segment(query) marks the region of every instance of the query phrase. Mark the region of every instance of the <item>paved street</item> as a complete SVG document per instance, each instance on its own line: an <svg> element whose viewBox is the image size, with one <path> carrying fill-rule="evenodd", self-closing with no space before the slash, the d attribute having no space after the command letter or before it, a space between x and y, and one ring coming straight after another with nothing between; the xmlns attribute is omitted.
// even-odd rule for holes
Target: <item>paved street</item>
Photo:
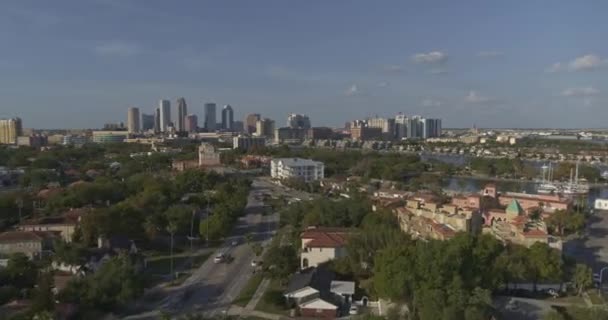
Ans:
<svg viewBox="0 0 608 320"><path fill-rule="evenodd" d="M594 273L599 273L602 268L608 266L608 212L597 212L590 220L586 229L586 235L582 238L569 241L564 244L563 250L565 254L574 258L579 262L583 262L592 267ZM608 272L604 272L604 283L608 282Z"/></svg>
<svg viewBox="0 0 608 320"><path fill-rule="evenodd" d="M254 236L254 241L268 243L278 228L278 214L268 215L262 215L263 209L263 203L255 195L263 193L282 194L293 197L302 196L309 197L305 192L295 195L290 191L275 185L264 179L256 178L253 183L246 209L246 214L240 219L235 227L231 236L226 239L220 251L229 248L229 253L233 260L228 263L214 263L212 257L208 260L198 269L179 287L171 291L161 302L149 307L147 312L127 317L124 319L153 319L157 317L160 310L168 311L176 316L196 312L211 316L222 314L228 311L231 303L236 298L247 283L252 274L251 262L255 257L249 245L245 243L244 236L249 233ZM238 240L238 245L234 247L230 246L233 240Z"/></svg>

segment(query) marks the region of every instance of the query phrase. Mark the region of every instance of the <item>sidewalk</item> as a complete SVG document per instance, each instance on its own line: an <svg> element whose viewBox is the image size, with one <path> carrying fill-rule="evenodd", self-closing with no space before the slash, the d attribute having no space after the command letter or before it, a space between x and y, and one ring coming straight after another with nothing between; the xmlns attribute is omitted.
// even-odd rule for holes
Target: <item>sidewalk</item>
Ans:
<svg viewBox="0 0 608 320"><path fill-rule="evenodd" d="M233 316L247 317L251 316L270 320L280 320L285 318L287 318L281 315L273 314L254 310L248 310L242 307L236 305L232 305L228 311L228 315Z"/></svg>
<svg viewBox="0 0 608 320"><path fill-rule="evenodd" d="M252 298L248 303L245 308L248 311L253 311L264 294L270 283L270 279L264 278L258 287Z"/></svg>

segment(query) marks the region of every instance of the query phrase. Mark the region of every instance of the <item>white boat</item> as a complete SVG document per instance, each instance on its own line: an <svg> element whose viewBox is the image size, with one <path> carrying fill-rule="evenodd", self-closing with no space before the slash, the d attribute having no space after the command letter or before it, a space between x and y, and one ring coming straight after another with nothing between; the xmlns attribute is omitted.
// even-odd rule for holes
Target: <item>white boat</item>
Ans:
<svg viewBox="0 0 608 320"><path fill-rule="evenodd" d="M559 185L553 182L553 170L552 165L550 162L549 165L544 165L541 167L542 171L542 179L539 183L537 187L537 193L542 194L553 194L558 193L562 190Z"/></svg>
<svg viewBox="0 0 608 320"><path fill-rule="evenodd" d="M566 195L578 195L585 194L589 193L590 188L587 182L583 179L579 179L579 163L577 160L576 167L576 173L573 179L572 171L571 169L570 181L564 185L562 193Z"/></svg>

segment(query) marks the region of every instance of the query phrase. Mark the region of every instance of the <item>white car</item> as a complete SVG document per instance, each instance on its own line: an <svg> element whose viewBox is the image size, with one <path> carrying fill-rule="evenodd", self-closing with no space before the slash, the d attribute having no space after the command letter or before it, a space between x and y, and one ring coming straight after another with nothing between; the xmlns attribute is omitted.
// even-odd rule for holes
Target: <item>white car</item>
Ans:
<svg viewBox="0 0 608 320"><path fill-rule="evenodd" d="M358 315L359 313L359 309L356 305L352 305L349 310L349 314L352 315Z"/></svg>
<svg viewBox="0 0 608 320"><path fill-rule="evenodd" d="M255 268L259 265L261 264L257 261L255 260L253 260L251 261L251 265L254 269Z"/></svg>
<svg viewBox="0 0 608 320"><path fill-rule="evenodd" d="M221 254L219 254L215 256L213 261L217 264L220 263L224 262L225 258L225 256L224 255L220 253Z"/></svg>

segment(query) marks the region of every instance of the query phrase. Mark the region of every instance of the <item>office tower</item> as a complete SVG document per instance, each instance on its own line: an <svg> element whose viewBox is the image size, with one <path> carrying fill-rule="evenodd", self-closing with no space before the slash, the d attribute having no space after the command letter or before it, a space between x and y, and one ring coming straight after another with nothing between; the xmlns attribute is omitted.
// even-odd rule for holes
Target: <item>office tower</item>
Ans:
<svg viewBox="0 0 608 320"><path fill-rule="evenodd" d="M234 131L234 115L232 107L229 105L225 105L223 108L221 116L221 129L229 131Z"/></svg>
<svg viewBox="0 0 608 320"><path fill-rule="evenodd" d="M261 115L259 114L248 114L245 119L244 124L244 129L245 133L252 134L256 132L257 125L257 121L261 120Z"/></svg>
<svg viewBox="0 0 608 320"><path fill-rule="evenodd" d="M244 132L244 125L243 121L234 121L233 126L233 132Z"/></svg>
<svg viewBox="0 0 608 320"><path fill-rule="evenodd" d="M184 97L177 99L177 112L176 129L178 132L187 131L185 128L185 118L187 114L187 105Z"/></svg>
<svg viewBox="0 0 608 320"><path fill-rule="evenodd" d="M162 131L161 126L161 113L160 108L157 108L155 111L154 127L154 131L155 133L159 133Z"/></svg>
<svg viewBox="0 0 608 320"><path fill-rule="evenodd" d="M16 144L18 136L24 135L23 134L22 122L21 119L17 117L18 118L4 119L0 119L0 144Z"/></svg>
<svg viewBox="0 0 608 320"><path fill-rule="evenodd" d="M274 120L272 120L268 118L263 118L265 119L259 120L257 121L256 126L256 130L255 134L256 136L269 138L273 137L274 133L275 124Z"/></svg>
<svg viewBox="0 0 608 320"><path fill-rule="evenodd" d="M421 119L422 129L422 138L425 139L437 137L440 137L442 128L441 127L441 119L437 119L425 118L426 119Z"/></svg>
<svg viewBox="0 0 608 320"><path fill-rule="evenodd" d="M216 129L216 120L217 122L216 113L216 104L214 103L206 103L204 106L204 111L205 117L204 121L205 129L209 132L214 132Z"/></svg>
<svg viewBox="0 0 608 320"><path fill-rule="evenodd" d="M127 123L128 131L131 132L139 132L140 130L140 117L139 108L133 107L132 107L128 109L127 119Z"/></svg>
<svg viewBox="0 0 608 320"><path fill-rule="evenodd" d="M155 127L155 115L153 114L142 114L141 118L142 130L142 131L146 131L153 130Z"/></svg>
<svg viewBox="0 0 608 320"><path fill-rule="evenodd" d="M295 129L299 128L300 129L310 129L311 125L310 120L308 116L303 114L295 114L293 113L288 115L287 122L287 127L293 128Z"/></svg>
<svg viewBox="0 0 608 320"><path fill-rule="evenodd" d="M171 114L170 101L168 100L160 100L159 104L160 114L160 131L162 132L166 132L168 127L171 125Z"/></svg>
<svg viewBox="0 0 608 320"><path fill-rule="evenodd" d="M403 139L407 136L406 133L407 123L408 117L403 114L397 114L395 118L395 138L399 140Z"/></svg>
<svg viewBox="0 0 608 320"><path fill-rule="evenodd" d="M197 116L193 114L190 114L185 117L185 125L184 130L187 132L192 133L197 132L198 128L198 118Z"/></svg>

